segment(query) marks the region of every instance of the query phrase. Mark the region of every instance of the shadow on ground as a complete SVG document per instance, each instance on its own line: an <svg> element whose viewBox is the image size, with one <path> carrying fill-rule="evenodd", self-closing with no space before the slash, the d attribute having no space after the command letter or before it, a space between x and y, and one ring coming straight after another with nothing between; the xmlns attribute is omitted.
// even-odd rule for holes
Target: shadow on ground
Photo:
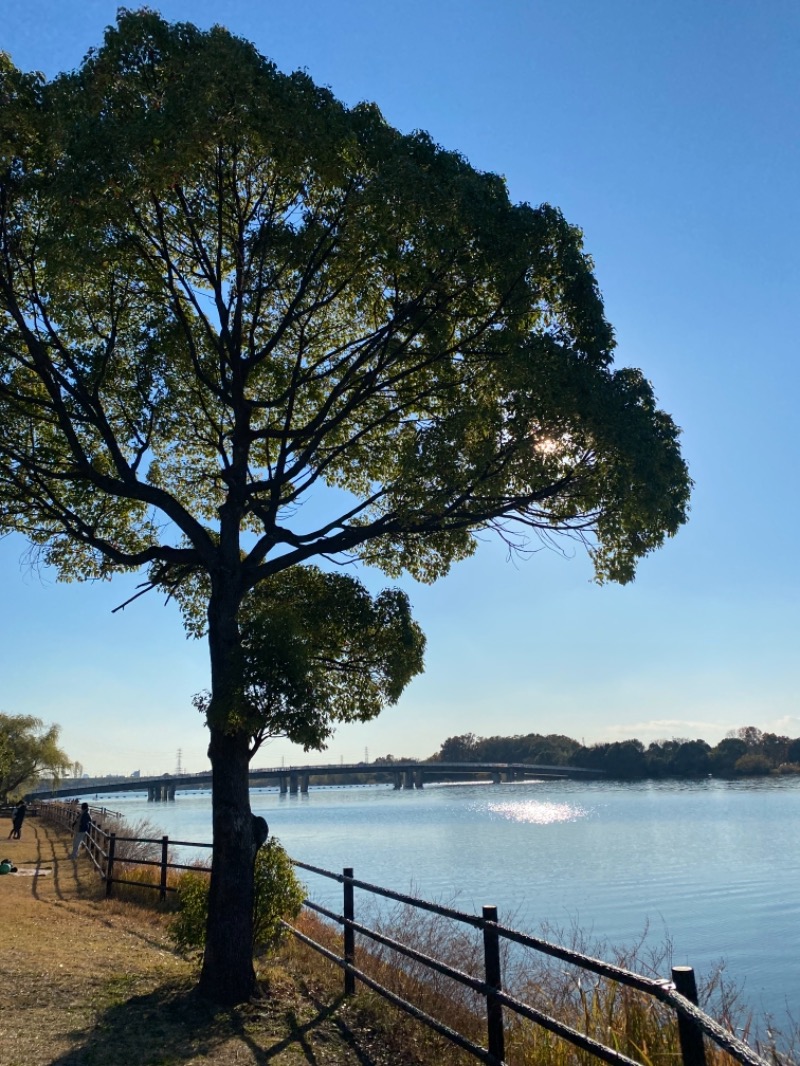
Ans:
<svg viewBox="0 0 800 1066"><path fill-rule="evenodd" d="M80 1045L51 1061L51 1066L168 1066L178 1066L189 1061L225 1064L245 1061L256 1064L305 1063L315 1066L350 1063L354 1066L380 1066L380 1062L359 1046L359 1039L336 1014L341 1000L326 1006L305 1003L302 1017L290 1006L267 999L230 1010L216 1008L199 998L195 992L182 987L162 987L154 992L111 1005L97 1016L93 1028L71 1034Z"/></svg>

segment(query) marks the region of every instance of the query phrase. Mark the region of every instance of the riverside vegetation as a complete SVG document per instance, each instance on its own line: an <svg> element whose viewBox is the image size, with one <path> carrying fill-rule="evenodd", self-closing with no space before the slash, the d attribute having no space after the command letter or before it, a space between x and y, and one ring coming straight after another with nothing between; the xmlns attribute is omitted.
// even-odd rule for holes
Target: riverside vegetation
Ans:
<svg viewBox="0 0 800 1066"><path fill-rule="evenodd" d="M520 762L583 767L600 771L608 777L623 779L667 778L760 776L771 774L800 774L800 739L762 731L754 726L746 726L730 732L715 747L700 739L673 738L653 741L646 747L638 738L586 746L567 736L533 734L482 738L470 733L446 739L430 762ZM395 757L374 760L377 764L393 762Z"/></svg>
<svg viewBox="0 0 800 1066"><path fill-rule="evenodd" d="M163 903L145 885L154 869L132 864L148 855L145 845L127 853L126 879L143 883L119 886L116 899L101 900L102 884L89 863L67 861L67 835L34 818L35 844L27 839L18 860L52 872L52 878L14 879L13 922L7 892L0 893L0 914L11 933L0 988L1 1066L85 1066L135 1061L143 1066L178 1066L182 1063L307 1062L317 1066L467 1064L475 1061L366 990L344 999L341 971L292 938L275 936L277 910L296 915L302 893L281 846L267 847L256 880L283 898L264 901L265 930L255 951L258 980L268 998L225 1010L210 1007L190 990L199 957L205 874L197 870L172 875L170 884L180 890ZM679 1062L676 1028L668 1010L626 988L535 956L504 959L508 986L515 994L648 1066ZM481 1043L486 1036L482 1008L469 991L406 961L399 967L388 948L359 949L359 966L386 986ZM367 924L465 972L480 976L481 948L477 938L437 916L422 916L406 906L369 917ZM508 1018L507 1060L515 1066L588 1066L593 1060L534 1025ZM669 942L654 950L641 943L621 953L606 943L588 942L578 931L546 930L545 935L644 974L663 977L671 966ZM739 1036L748 1037L749 1020L721 966L700 989L701 1005ZM339 930L307 914L298 916L297 925L316 940L339 950ZM797 1061L787 1047L792 1038L767 1031L766 1043L758 1049L772 1062L786 1066ZM46 916L51 928L59 930L41 950L41 904L49 904L59 917ZM153 827L141 822L135 827L116 826L121 836L160 835ZM725 1066L729 1057L709 1046L709 1066ZM53 1057L71 1041L71 1050ZM45 1048L43 1034L55 1042Z"/></svg>

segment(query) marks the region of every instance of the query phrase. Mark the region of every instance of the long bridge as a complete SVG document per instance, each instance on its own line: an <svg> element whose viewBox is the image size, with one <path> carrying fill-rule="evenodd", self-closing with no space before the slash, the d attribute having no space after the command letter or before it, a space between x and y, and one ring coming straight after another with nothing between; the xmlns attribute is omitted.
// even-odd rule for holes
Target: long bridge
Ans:
<svg viewBox="0 0 800 1066"><path fill-rule="evenodd" d="M581 768L540 764L489 762L438 762L399 761L390 763L368 764L363 763L281 767L250 770L250 788L277 785L280 794L306 794L313 778L359 777L392 782L395 789L422 789L425 779L486 778L494 783L550 778L585 778L599 775L598 771ZM33 792L28 795L29 801L55 797L68 797L146 791L149 801L173 801L178 792L211 788L211 771L198 774L167 774L153 778L131 778L111 783L87 783Z"/></svg>

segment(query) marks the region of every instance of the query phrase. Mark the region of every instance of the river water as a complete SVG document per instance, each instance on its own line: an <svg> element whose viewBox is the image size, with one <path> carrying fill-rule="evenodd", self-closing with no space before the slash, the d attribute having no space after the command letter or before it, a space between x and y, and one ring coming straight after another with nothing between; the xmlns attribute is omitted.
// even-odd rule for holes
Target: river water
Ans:
<svg viewBox="0 0 800 1066"><path fill-rule="evenodd" d="M544 923L567 930L578 928L591 937L622 947L635 943L647 928L648 943L672 942L674 964L692 964L701 976L724 959L728 976L742 988L744 999L758 1017L768 1012L785 1028L787 1017L800 1018L800 780L781 778L730 782L719 780L632 783L552 781L484 785L427 786L422 790L396 791L388 787L313 787L307 795L281 796L274 790L252 790L252 805L294 858L335 871L351 865L357 878L471 911L496 903L503 922L536 934ZM144 817L175 839L206 841L211 837L210 795L180 792L175 803L148 803L144 796L121 794L101 800L133 822ZM340 890L331 882L308 881L312 898L322 900Z"/></svg>

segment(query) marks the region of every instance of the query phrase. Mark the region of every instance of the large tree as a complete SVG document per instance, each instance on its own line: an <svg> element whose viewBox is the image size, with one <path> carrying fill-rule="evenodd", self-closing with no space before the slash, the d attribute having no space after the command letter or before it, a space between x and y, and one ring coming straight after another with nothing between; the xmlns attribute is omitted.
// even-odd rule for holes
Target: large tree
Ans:
<svg viewBox="0 0 800 1066"><path fill-rule="evenodd" d="M32 788L43 774L58 775L66 771L70 763L68 756L61 750L58 743L60 730L57 725L46 726L38 717L26 715L8 715L0 712L0 803L6 803L10 795L20 795L28 789Z"/></svg>
<svg viewBox="0 0 800 1066"><path fill-rule="evenodd" d="M212 769L214 850L208 938L200 988L218 1001L239 1002L255 989L250 951L253 860L258 841L248 799L249 724L241 624L242 605L259 585L266 600L278 575L314 560L360 560L394 576L406 572L430 582L475 550L477 533L491 529L521 547L529 534L583 538L601 580L630 581L638 562L684 522L690 484L672 423L639 370L612 368L614 341L580 233L552 206L511 205L502 178L475 170L422 133L401 135L369 104L348 109L304 74L283 75L251 46L222 29L168 24L153 12L123 12L78 70L47 82L2 60L0 142L0 523L27 536L64 578L96 578L147 567L152 585L176 590L199 580L205 589L211 681L206 711Z"/></svg>

